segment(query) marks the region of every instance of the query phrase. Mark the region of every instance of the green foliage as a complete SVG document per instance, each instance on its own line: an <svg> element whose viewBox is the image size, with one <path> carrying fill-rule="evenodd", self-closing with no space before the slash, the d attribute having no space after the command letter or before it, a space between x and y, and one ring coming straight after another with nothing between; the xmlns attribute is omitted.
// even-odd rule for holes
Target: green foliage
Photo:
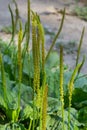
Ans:
<svg viewBox="0 0 87 130"><path fill-rule="evenodd" d="M45 57L44 41L45 43L44 34L44 30L40 21L39 16L30 9L30 1L28 0L28 11L27 20L24 31L22 29L22 24L19 19L18 8L15 0L14 2L16 9L16 19L15 19L11 8L9 5L10 14L11 12L12 26L12 37L9 45L0 39L0 130L58 130L78 130L82 129L85 130L87 127L87 78L80 74L80 69L84 62L84 58L82 63L78 65L79 58L81 46L80 44L79 49L77 55L77 62L74 71L71 71L65 68L65 66L63 63L63 49L64 48L60 47L60 61L57 52L51 51L62 29L63 24L65 15L65 10L64 8L61 24L56 36L55 36L51 46L46 56ZM14 40L14 38L17 25L19 25L18 38L18 49L15 44L11 44ZM32 23L32 49L30 50L29 42L30 38L30 18ZM83 28L82 36L80 41L81 44L84 32ZM25 42L23 41L25 37Z"/></svg>
<svg viewBox="0 0 87 130"><path fill-rule="evenodd" d="M0 130L26 130L24 126L25 125L23 125L19 123L9 123L11 124L0 125Z"/></svg>
<svg viewBox="0 0 87 130"><path fill-rule="evenodd" d="M63 129L62 125L62 121L61 108L60 111L59 109L57 113L53 113L49 115L48 114L47 121L47 130L50 130L48 129L52 130L51 129L54 130L62 130ZM79 125L79 121L78 123L77 118L76 112L77 113L75 109L72 108L70 112L71 119L70 124L71 124L70 127L71 130L75 130L76 128L76 127L74 127ZM68 111L66 110L64 110L64 115L67 115L65 116L64 117L64 129L67 130L68 128ZM77 127L77 130L78 130L78 127Z"/></svg>
<svg viewBox="0 0 87 130"><path fill-rule="evenodd" d="M3 28L2 27L1 31L7 33L8 34L12 34L12 27L11 26L7 26Z"/></svg>
<svg viewBox="0 0 87 130"><path fill-rule="evenodd" d="M50 54L48 59L46 63L46 68L52 69L53 68L57 67L59 63L59 57L57 53L58 52L52 51Z"/></svg>
<svg viewBox="0 0 87 130"><path fill-rule="evenodd" d="M86 21L87 21L87 7L86 6L82 7L80 7L76 6L73 12L74 12L74 14L78 16L80 18Z"/></svg>

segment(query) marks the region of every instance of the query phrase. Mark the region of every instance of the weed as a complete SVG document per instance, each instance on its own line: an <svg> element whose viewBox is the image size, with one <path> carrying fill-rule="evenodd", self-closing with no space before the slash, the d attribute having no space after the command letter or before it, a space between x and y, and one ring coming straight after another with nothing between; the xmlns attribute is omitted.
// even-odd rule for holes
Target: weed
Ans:
<svg viewBox="0 0 87 130"><path fill-rule="evenodd" d="M0 102L0 129L4 130L8 129L13 130L66 130L77 130L81 127L81 123L80 116L82 115L82 111L81 106L85 105L87 107L87 78L85 77L81 77L80 72L81 68L83 65L85 60L78 64L83 37L84 33L84 29L83 29L80 42L79 47L77 54L76 66L73 72L66 69L63 63L63 48L64 47L60 46L60 62L58 56L56 52L52 52L53 46L55 45L57 38L58 38L63 26L65 15L65 9L63 10L63 14L61 23L58 31L54 38L51 46L46 56L45 51L44 45L45 43L44 30L40 20L40 17L34 12L30 9L30 0L27 0L28 5L27 10L27 21L25 25L25 30L22 29L22 23L19 17L19 13L17 5L15 0L14 2L16 9L16 19L14 19L13 12L9 4L9 9L11 14L12 24L12 36L11 40L9 44L3 43L3 40L0 40ZM15 44L11 44L14 40L17 24L19 29L18 34L18 49ZM30 43L29 45L30 37L30 21L32 24L32 48L30 51ZM84 84L78 83L84 79ZM81 98L79 102L78 96L78 92ZM79 107L79 118L77 117L78 109ZM86 127L86 123L84 123L84 128ZM83 110L85 114L85 107ZM25 42L23 41L25 37ZM21 44L24 42L26 44Z"/></svg>
<svg viewBox="0 0 87 130"><path fill-rule="evenodd" d="M78 16L80 18L86 21L87 21L87 7L86 6L82 7L80 7L76 6L73 12L74 12L74 14Z"/></svg>

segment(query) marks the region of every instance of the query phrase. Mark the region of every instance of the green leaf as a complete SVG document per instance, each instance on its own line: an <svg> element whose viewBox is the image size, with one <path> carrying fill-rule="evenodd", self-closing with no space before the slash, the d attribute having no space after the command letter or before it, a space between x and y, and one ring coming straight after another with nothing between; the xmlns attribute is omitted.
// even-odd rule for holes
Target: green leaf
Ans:
<svg viewBox="0 0 87 130"><path fill-rule="evenodd" d="M72 97L72 103L74 106L75 107L79 109L85 106L87 106L87 93L85 92L80 88L75 88L77 89L74 89Z"/></svg>
<svg viewBox="0 0 87 130"><path fill-rule="evenodd" d="M10 121L11 119L12 121L12 116L14 111L16 111L18 107L17 98L17 94L14 93L11 89L13 82L9 80L9 78L7 74L5 72L6 80L6 102L4 99L4 93L2 85L2 80L0 83L0 107L4 112ZM0 76L1 78L1 74Z"/></svg>
<svg viewBox="0 0 87 130"><path fill-rule="evenodd" d="M76 126L74 126L74 130L78 130L80 129Z"/></svg>
<svg viewBox="0 0 87 130"><path fill-rule="evenodd" d="M75 88L79 88L83 90L81 91L87 92L87 78L83 77L81 78L77 77L79 78L75 81Z"/></svg>
<svg viewBox="0 0 87 130"><path fill-rule="evenodd" d="M18 96L14 95L14 93L8 90L7 91L7 105L8 107L5 112L9 120L11 120L16 121L16 120L18 116L16 110L17 112L18 106L17 97Z"/></svg>
<svg viewBox="0 0 87 130"><path fill-rule="evenodd" d="M0 130L26 130L23 124L17 123L11 123L13 124L8 123L10 124L0 125Z"/></svg>
<svg viewBox="0 0 87 130"><path fill-rule="evenodd" d="M1 125L0 123L0 130L6 130L6 125Z"/></svg>
<svg viewBox="0 0 87 130"><path fill-rule="evenodd" d="M74 13L82 19L85 19L83 20L87 21L87 6L79 7L78 5L76 8L75 6Z"/></svg>
<svg viewBox="0 0 87 130"><path fill-rule="evenodd" d="M7 33L7 34L11 34L12 32L12 27L10 26L5 26L4 29L3 27L1 31Z"/></svg>
<svg viewBox="0 0 87 130"><path fill-rule="evenodd" d="M50 96L56 98L60 98L60 93L59 88L60 90L59 86L60 78L59 68L55 68L51 70L49 69L46 70L47 72L46 71L47 75L47 81L49 89L48 94ZM63 83L64 91L64 95L66 95L68 90L68 87L67 86L69 81L72 74L72 72L70 71L65 71L64 74L64 85Z"/></svg>
<svg viewBox="0 0 87 130"><path fill-rule="evenodd" d="M83 108L81 107L87 106L87 78L84 77L80 78L78 76L78 78L75 82L73 94L72 100L72 104L77 108ZM78 95L79 95L79 96L78 97Z"/></svg>
<svg viewBox="0 0 87 130"><path fill-rule="evenodd" d="M4 55L3 58L4 63L10 65L12 64L11 58L7 55Z"/></svg>
<svg viewBox="0 0 87 130"><path fill-rule="evenodd" d="M60 94L59 87L59 69L56 68L55 70L55 68L51 70L49 69L46 70L47 76L47 81L49 89L48 94L48 96L55 98L59 98Z"/></svg>
<svg viewBox="0 0 87 130"><path fill-rule="evenodd" d="M62 130L62 124L63 126L62 122L62 119L61 110L56 113L51 114L47 116L47 130L52 130L50 129L55 130ZM81 125L80 124L77 120L77 111L73 108L71 108L70 113L71 118L70 125L70 130L74 130L75 126ZM64 126L65 130L68 130L68 112L66 109L64 112Z"/></svg>
<svg viewBox="0 0 87 130"><path fill-rule="evenodd" d="M87 125L87 106L85 107L83 107L83 108L79 110L78 115L78 120L82 123L86 123L86 127Z"/></svg>
<svg viewBox="0 0 87 130"><path fill-rule="evenodd" d="M10 109L16 109L17 107L16 99L17 99L15 95L14 94L13 92L12 94L12 90L11 92L10 88L12 84L12 83L8 78L7 76L6 78L6 82L7 86L6 90L7 98L7 102L4 101L4 94L2 85L2 81L0 84L0 107L1 105L4 109L8 109L9 108ZM6 107L8 106L8 108Z"/></svg>
<svg viewBox="0 0 87 130"><path fill-rule="evenodd" d="M52 112L58 111L59 108L62 108L60 107L61 105L60 101L56 98L48 97L48 106L47 110L49 114L54 113Z"/></svg>
<svg viewBox="0 0 87 130"><path fill-rule="evenodd" d="M33 59L31 51L28 56L28 54L25 55L23 69L23 73L29 76L29 77L33 77L33 71L34 73L33 66Z"/></svg>
<svg viewBox="0 0 87 130"><path fill-rule="evenodd" d="M46 64L46 68L47 66L50 70L51 69L58 66L59 64L59 58L58 53L54 51L55 52L51 52L48 59L47 58Z"/></svg>
<svg viewBox="0 0 87 130"><path fill-rule="evenodd" d="M5 109L7 109L7 106L5 101L4 100L4 94L2 84L0 81L0 108Z"/></svg>
<svg viewBox="0 0 87 130"><path fill-rule="evenodd" d="M26 103L30 103L31 100L33 99L33 89L30 86L26 86L27 85L21 84L21 90L20 90L21 92L20 92L21 93L21 100L23 100L25 102L25 105ZM17 83L16 86L12 89L12 92L14 92L15 95L17 96L18 93L18 88L19 87ZM22 104L23 105L23 104ZM23 106L22 107L23 107Z"/></svg>
<svg viewBox="0 0 87 130"><path fill-rule="evenodd" d="M20 114L20 118L22 121L29 118L29 119L33 120L33 113L34 111L34 119L37 119L38 117L38 113L35 107L33 111L33 108L30 104L28 106L27 104L23 110L21 110Z"/></svg>

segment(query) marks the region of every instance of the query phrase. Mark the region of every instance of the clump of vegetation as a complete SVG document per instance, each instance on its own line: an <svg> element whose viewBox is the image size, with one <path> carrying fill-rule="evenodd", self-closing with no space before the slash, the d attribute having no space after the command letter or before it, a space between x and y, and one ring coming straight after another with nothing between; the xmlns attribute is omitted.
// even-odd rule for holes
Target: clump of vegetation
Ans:
<svg viewBox="0 0 87 130"><path fill-rule="evenodd" d="M7 27L3 27L1 30L1 32L4 32L8 34L12 34L12 27L10 26L6 26Z"/></svg>
<svg viewBox="0 0 87 130"><path fill-rule="evenodd" d="M61 23L58 31L54 38L50 48L46 55L44 45L45 43L44 30L40 20L40 17L34 12L30 9L30 0L27 0L28 5L27 10L27 21L25 25L25 29L23 31L22 26L23 26L21 20L17 17L16 22L17 26L15 26L14 22L14 18L13 13L9 5L12 21L12 37L10 43L8 44L4 42L0 38L0 129L3 130L79 130L83 130L87 129L87 114L86 110L87 104L87 78L83 75L79 73L84 63L85 59L83 56L83 62L79 63L80 52L84 33L84 27L83 29L77 54L76 66L73 72L68 69L65 69L63 61L63 48L64 47L60 46L60 57L56 52L52 52L52 49L62 29L64 21L65 13L65 9L63 10L63 14ZM15 31L18 25L19 29L18 32L18 45L12 44L14 43ZM30 22L32 25L32 49L30 49ZM14 0L17 10L18 10L17 6Z"/></svg>
<svg viewBox="0 0 87 130"><path fill-rule="evenodd" d="M87 21L87 6L82 7L76 6L74 10L74 14L78 16L80 18L86 21Z"/></svg>

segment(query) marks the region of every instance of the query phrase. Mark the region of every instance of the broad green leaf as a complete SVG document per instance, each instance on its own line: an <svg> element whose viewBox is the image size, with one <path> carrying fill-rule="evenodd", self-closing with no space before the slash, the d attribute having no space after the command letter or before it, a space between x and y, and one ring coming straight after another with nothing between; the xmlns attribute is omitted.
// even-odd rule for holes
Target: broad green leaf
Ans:
<svg viewBox="0 0 87 130"><path fill-rule="evenodd" d="M46 64L46 68L47 66L50 70L51 69L58 66L59 64L59 58L58 53L54 51L55 52L51 52L48 59L47 58Z"/></svg>
<svg viewBox="0 0 87 130"><path fill-rule="evenodd" d="M73 130L79 130L79 128L75 125Z"/></svg>
<svg viewBox="0 0 87 130"><path fill-rule="evenodd" d="M59 87L59 69L53 69L51 70L50 69L46 70L47 72L46 71L47 75L47 81L49 89L48 94L48 96L50 96L54 98L59 98L60 94Z"/></svg>
<svg viewBox="0 0 87 130"><path fill-rule="evenodd" d="M11 65L12 63L11 59L8 55L4 55L3 58L4 63L7 65Z"/></svg>
<svg viewBox="0 0 87 130"><path fill-rule="evenodd" d="M75 83L75 88L79 88L83 90L81 91L87 92L87 78L84 77L80 78L78 76L78 78Z"/></svg>
<svg viewBox="0 0 87 130"><path fill-rule="evenodd" d="M59 100L56 98L48 97L48 106L47 110L50 115L52 113L59 110L60 107L61 109L61 104Z"/></svg>
<svg viewBox="0 0 87 130"><path fill-rule="evenodd" d="M2 125L0 125L0 130L26 130L23 124L17 123L12 123L10 124L9 122L8 124Z"/></svg>
<svg viewBox="0 0 87 130"><path fill-rule="evenodd" d="M81 123L85 123L87 127L87 106L82 108L78 111L78 119Z"/></svg>
<svg viewBox="0 0 87 130"><path fill-rule="evenodd" d="M85 92L80 88L75 88L77 89L74 89L72 97L72 104L75 106L73 107L79 108L83 108L81 107L87 106L87 93Z"/></svg>
<svg viewBox="0 0 87 130"><path fill-rule="evenodd" d="M11 109L9 108L14 109L18 108L17 107L16 100L15 96L16 97L13 92L12 92L10 88L12 87L13 82L9 80L9 78L7 74L5 75L6 77L6 90L7 102L4 101L4 95L2 83L1 78L1 72L0 74L0 105L6 109L9 109L7 108ZM8 105L8 108L7 107Z"/></svg>
<svg viewBox="0 0 87 130"><path fill-rule="evenodd" d="M34 114L34 119L37 119L38 117L39 116L36 108L34 108L36 110L33 110L33 108L30 104L28 106L27 104L23 110L21 110L20 114L20 118L22 121L26 119L30 119L33 120L33 114ZM34 113L33 113L33 112L34 112Z"/></svg>
<svg viewBox="0 0 87 130"><path fill-rule="evenodd" d="M0 130L6 130L6 125L1 125L0 123Z"/></svg>
<svg viewBox="0 0 87 130"><path fill-rule="evenodd" d="M21 101L22 99L25 103L25 104L30 102L33 98L33 89L29 86L27 86L23 84L21 84L21 91L20 89L21 93ZM19 87L17 83L16 86L12 89L12 93L13 91L17 97L18 91L18 87ZM22 103L22 105L23 105L23 104Z"/></svg>
<svg viewBox="0 0 87 130"><path fill-rule="evenodd" d="M18 98L17 98L17 94L15 95L15 93L12 91L8 89L7 89L7 108L5 112L9 120L15 120L16 121L16 118L17 118L17 113L16 112L18 108ZM14 117L13 117L14 116ZM13 119L14 118L14 119Z"/></svg>
<svg viewBox="0 0 87 130"><path fill-rule="evenodd" d="M58 113L54 113L47 116L47 130L52 130L50 129L55 130L62 130L62 124L63 126L62 122L62 118L61 111L56 112ZM71 119L70 126L70 130L74 130L75 126L78 126L79 124L79 122L77 120L77 113L76 115L77 111L73 108L72 107L70 113ZM64 113L64 124L65 130L68 130L68 111L65 110Z"/></svg>
<svg viewBox="0 0 87 130"><path fill-rule="evenodd" d="M25 55L23 69L23 73L27 75L32 78L33 78L33 72L34 74L33 65L33 57L31 51L30 53Z"/></svg>
<svg viewBox="0 0 87 130"><path fill-rule="evenodd" d="M59 88L60 90L59 85L60 79L59 68L54 69L50 70L51 69L46 70L47 72L47 81L49 89L48 95L53 97L56 98L60 98L60 93ZM68 90L68 87L67 86L70 78L72 74L72 72L70 71L65 71L64 74L64 85L63 83L64 91L64 95L66 95Z"/></svg>

